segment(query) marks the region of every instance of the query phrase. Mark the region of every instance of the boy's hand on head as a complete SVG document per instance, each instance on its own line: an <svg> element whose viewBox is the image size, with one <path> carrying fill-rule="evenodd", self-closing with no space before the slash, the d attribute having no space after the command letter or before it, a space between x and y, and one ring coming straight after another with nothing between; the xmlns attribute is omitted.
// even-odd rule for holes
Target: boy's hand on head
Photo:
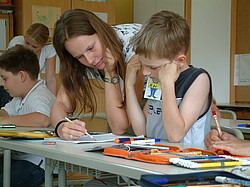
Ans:
<svg viewBox="0 0 250 187"><path fill-rule="evenodd" d="M117 75L117 64L116 60L108 48L106 48L104 60L105 66L104 71L106 76L106 72L110 77L114 77L112 76Z"/></svg>
<svg viewBox="0 0 250 187"><path fill-rule="evenodd" d="M178 63L170 62L172 63L166 63L164 67L160 69L158 74L158 78L161 83L166 82L166 81L171 83L175 83L175 82L178 78L180 74L179 67Z"/></svg>
<svg viewBox="0 0 250 187"><path fill-rule="evenodd" d="M136 82L138 74L139 71L142 70L142 66L139 60L138 61L138 56L136 55L134 55L130 60L128 64L127 63L126 76L126 84L127 86L130 85L134 86Z"/></svg>

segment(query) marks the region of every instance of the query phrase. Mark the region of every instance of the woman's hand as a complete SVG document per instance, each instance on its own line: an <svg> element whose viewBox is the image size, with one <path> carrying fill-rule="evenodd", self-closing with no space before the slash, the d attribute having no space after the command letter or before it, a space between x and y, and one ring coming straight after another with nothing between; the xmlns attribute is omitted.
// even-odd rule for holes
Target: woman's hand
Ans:
<svg viewBox="0 0 250 187"><path fill-rule="evenodd" d="M222 135L220 139L219 134L217 130L216 129L212 129L207 135L205 140L205 144L208 149L214 151L215 149L216 148L212 145L216 142L223 141L235 141L240 140L231 134L224 132L222 132Z"/></svg>
<svg viewBox="0 0 250 187"><path fill-rule="evenodd" d="M61 139L68 140L76 140L80 138L82 136L84 136L86 131L87 131L85 128L86 123L79 120L75 120L71 122L65 122L59 126L59 127L57 131Z"/></svg>
<svg viewBox="0 0 250 187"><path fill-rule="evenodd" d="M235 141L217 141L212 145L214 149L221 149L226 151L233 155L248 156L250 156L250 141L248 140L241 140L239 139Z"/></svg>
<svg viewBox="0 0 250 187"><path fill-rule="evenodd" d="M115 57L113 56L108 48L106 48L104 61L105 65L104 71L105 73L105 77L111 78L112 77L117 76L117 59L113 58Z"/></svg>
<svg viewBox="0 0 250 187"><path fill-rule="evenodd" d="M126 79L126 86L134 86L136 82L139 71L142 69L142 66L139 60L138 61L138 56L136 55L134 55L130 60L128 64L127 65L126 76L125 81Z"/></svg>

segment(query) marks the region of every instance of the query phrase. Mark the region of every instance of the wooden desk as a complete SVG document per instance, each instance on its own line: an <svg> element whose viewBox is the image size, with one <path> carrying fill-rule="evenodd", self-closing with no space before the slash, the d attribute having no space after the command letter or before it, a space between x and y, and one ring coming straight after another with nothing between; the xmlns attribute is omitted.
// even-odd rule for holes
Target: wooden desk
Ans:
<svg viewBox="0 0 250 187"><path fill-rule="evenodd" d="M237 117L237 119L241 119L250 120L250 104L246 104L232 103L218 103L216 104L219 109L230 110L234 111L236 113Z"/></svg>
<svg viewBox="0 0 250 187"><path fill-rule="evenodd" d="M42 145L40 141L28 141L12 140L0 139L0 147L4 149L4 157L6 162L4 162L4 186L9 186L10 182L9 174L10 172L10 150L14 150L36 155L42 156L46 158L45 177L45 187L51 187L53 183L52 173L53 171L53 162L59 161L59 186L65 186L66 183L65 178L65 168L61 167L62 163L71 163L75 165L81 166L111 173L122 176L126 176L133 179L140 179L142 174L181 174L193 172L208 171L212 169L193 170L172 165L167 165L153 164L126 159L117 157L107 156L104 155L100 152L85 152L84 149L86 148L95 146L97 144L83 144L61 143L57 143L54 145ZM177 146L182 149L190 147L205 149L205 147L199 146L184 145L177 143L170 143L166 141L161 141L162 144L169 145ZM217 170L230 171L233 167L227 167L223 168L214 168L211 170ZM111 145L114 143L102 143L107 145Z"/></svg>

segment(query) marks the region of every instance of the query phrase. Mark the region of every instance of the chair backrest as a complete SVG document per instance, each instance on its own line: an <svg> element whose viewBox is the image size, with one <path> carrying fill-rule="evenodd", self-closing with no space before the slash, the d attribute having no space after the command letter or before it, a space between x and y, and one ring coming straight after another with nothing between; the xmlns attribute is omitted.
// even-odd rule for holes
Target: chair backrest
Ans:
<svg viewBox="0 0 250 187"><path fill-rule="evenodd" d="M81 114L77 116L71 116L69 117L76 118L77 118L86 123L86 128L88 131L103 132L108 132L108 126L106 117L105 113L101 112L97 112L93 117L93 120L92 118L92 114Z"/></svg>
<svg viewBox="0 0 250 187"><path fill-rule="evenodd" d="M237 120L237 116L235 112L231 110L224 110L220 109L221 115L222 115L224 119L225 118L227 117L223 116L223 114L229 114L231 120L232 119ZM227 115L227 116L228 116L229 115Z"/></svg>
<svg viewBox="0 0 250 187"><path fill-rule="evenodd" d="M244 135L243 134L239 129L235 128L228 127L224 126L221 126L221 130L228 133L232 134L238 138L240 139L244 139ZM216 129L216 126L215 125L211 125L211 129Z"/></svg>

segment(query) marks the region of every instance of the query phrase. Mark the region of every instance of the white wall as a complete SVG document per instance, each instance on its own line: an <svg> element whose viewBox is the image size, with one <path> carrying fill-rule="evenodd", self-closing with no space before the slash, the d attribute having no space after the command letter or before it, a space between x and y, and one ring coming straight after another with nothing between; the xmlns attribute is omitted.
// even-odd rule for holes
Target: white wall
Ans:
<svg viewBox="0 0 250 187"><path fill-rule="evenodd" d="M218 103L222 103L229 102L230 92L230 34L231 12L231 0L192 0L191 40L191 62L194 66L201 67L207 70L210 74L212 78L213 88L213 94Z"/></svg>
<svg viewBox="0 0 250 187"><path fill-rule="evenodd" d="M191 28L191 64L197 67L201 67L207 70L211 74L213 89L213 94L218 103L225 103L229 102L230 98L230 34L231 12L231 0L192 0L192 5L191 9L192 13ZM184 0L134 0L134 21L141 23L153 14L164 9L173 11L183 16L184 14Z"/></svg>
<svg viewBox="0 0 250 187"><path fill-rule="evenodd" d="M184 4L185 0L134 0L134 22L138 23L142 23L153 14L162 10L169 10L179 14L179 15L184 16L184 8L185 8Z"/></svg>

